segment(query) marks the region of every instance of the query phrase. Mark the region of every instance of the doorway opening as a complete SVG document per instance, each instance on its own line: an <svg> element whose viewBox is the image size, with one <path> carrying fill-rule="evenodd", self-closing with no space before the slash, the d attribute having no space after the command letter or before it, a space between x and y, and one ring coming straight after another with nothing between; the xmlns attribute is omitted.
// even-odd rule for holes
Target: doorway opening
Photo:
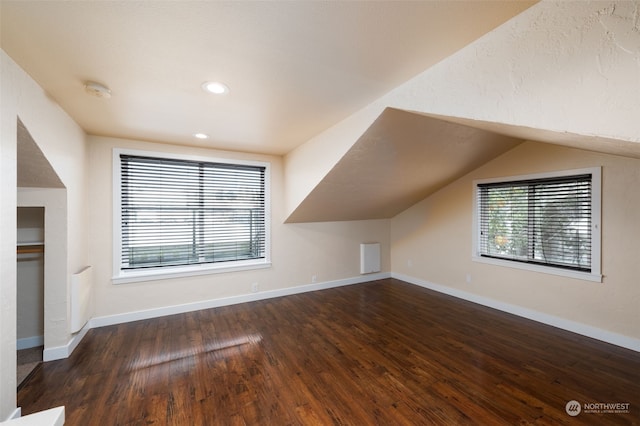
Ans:
<svg viewBox="0 0 640 426"><path fill-rule="evenodd" d="M16 291L17 305L17 379L18 387L35 369L43 361L44 339L44 226L44 220L45 214L44 207L17 207L17 287Z"/></svg>
<svg viewBox="0 0 640 426"><path fill-rule="evenodd" d="M67 206L66 189L59 177L21 120L17 118L17 241L18 245L16 283L16 321L17 374L18 384L25 383L23 370L30 370L24 364L37 365L48 357L49 346L58 329L68 326L52 319L61 317L60 312L65 312L67 308L66 252ZM21 352L33 348L39 348L28 352Z"/></svg>

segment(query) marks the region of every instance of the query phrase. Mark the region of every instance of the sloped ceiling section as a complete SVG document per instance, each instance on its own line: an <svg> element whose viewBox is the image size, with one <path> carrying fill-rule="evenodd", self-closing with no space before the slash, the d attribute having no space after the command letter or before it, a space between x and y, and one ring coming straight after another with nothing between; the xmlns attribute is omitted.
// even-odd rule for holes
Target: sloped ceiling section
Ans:
<svg viewBox="0 0 640 426"><path fill-rule="evenodd" d="M640 143L632 141L616 139L592 135L584 135L567 132L561 132L507 124L458 117L444 116L435 114L415 112L418 114L435 119L440 119L452 123L460 124L511 137L527 140L542 142L574 148L608 154L640 159Z"/></svg>
<svg viewBox="0 0 640 426"><path fill-rule="evenodd" d="M618 1L601 2L543 1L397 88L286 155L288 222L363 219L391 217L468 171L499 154L501 150L493 144L500 140L531 140L640 159L640 138L636 117L640 107L640 33L638 29L638 2ZM354 186L355 179L363 184ZM387 107L397 109L392 114Z"/></svg>
<svg viewBox="0 0 640 426"><path fill-rule="evenodd" d="M521 143L522 139L397 109L387 107L353 146L287 219L288 223L377 219L390 218L394 216L472 170Z"/></svg>
<svg viewBox="0 0 640 426"><path fill-rule="evenodd" d="M66 188L36 143L27 129L22 122L18 119L17 134L17 186L27 188L27 187L50 188Z"/></svg>

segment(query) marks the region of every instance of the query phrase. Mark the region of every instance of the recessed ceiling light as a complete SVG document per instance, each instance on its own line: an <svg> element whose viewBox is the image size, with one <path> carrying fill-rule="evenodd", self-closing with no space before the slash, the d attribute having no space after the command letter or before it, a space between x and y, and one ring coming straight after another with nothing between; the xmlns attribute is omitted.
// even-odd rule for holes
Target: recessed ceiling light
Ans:
<svg viewBox="0 0 640 426"><path fill-rule="evenodd" d="M111 97L111 90L103 84L91 81L86 81L84 85L85 90L87 93L100 98L107 98L107 99Z"/></svg>
<svg viewBox="0 0 640 426"><path fill-rule="evenodd" d="M210 137L206 134L202 133L197 133L193 134L193 136L198 139L207 139Z"/></svg>
<svg viewBox="0 0 640 426"><path fill-rule="evenodd" d="M203 83L202 88L206 91L210 93L217 94L225 94L229 92L229 87L222 83L218 82L207 82Z"/></svg>

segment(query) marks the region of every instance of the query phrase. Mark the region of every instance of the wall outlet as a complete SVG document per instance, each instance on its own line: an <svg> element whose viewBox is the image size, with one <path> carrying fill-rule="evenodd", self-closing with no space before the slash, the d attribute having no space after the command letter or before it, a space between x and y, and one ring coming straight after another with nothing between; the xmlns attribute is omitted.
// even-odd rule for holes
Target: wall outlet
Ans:
<svg viewBox="0 0 640 426"><path fill-rule="evenodd" d="M317 281L317 277L316 275L312 275L311 281L312 283L316 283Z"/></svg>
<svg viewBox="0 0 640 426"><path fill-rule="evenodd" d="M466 281L469 285L471 283L472 279L471 274L467 273L466 276Z"/></svg>
<svg viewBox="0 0 640 426"><path fill-rule="evenodd" d="M257 283L252 283L251 289L253 293L255 293L259 291L259 284Z"/></svg>
<svg viewBox="0 0 640 426"><path fill-rule="evenodd" d="M410 259L408 260L407 261L407 265L408 267L412 267L413 263L411 259Z"/></svg>

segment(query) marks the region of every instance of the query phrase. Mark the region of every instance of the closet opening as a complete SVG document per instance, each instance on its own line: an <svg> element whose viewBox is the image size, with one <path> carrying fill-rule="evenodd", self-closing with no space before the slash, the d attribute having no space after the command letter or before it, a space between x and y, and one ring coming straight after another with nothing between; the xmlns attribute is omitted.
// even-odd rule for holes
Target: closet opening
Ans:
<svg viewBox="0 0 640 426"><path fill-rule="evenodd" d="M43 360L44 340L44 265L45 235L44 231L45 217L45 207L17 207L17 286L16 290L17 306L17 379L18 388Z"/></svg>

